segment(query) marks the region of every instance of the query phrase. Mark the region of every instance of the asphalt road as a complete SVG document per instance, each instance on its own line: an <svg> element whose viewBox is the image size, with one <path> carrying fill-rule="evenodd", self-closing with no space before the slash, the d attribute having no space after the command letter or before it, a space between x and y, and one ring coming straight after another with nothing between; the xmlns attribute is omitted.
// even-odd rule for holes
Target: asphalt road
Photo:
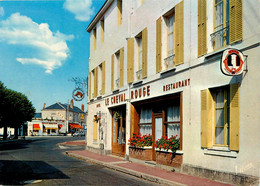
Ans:
<svg viewBox="0 0 260 186"><path fill-rule="evenodd" d="M24 141L8 144L0 144L0 184L7 185L82 185L159 185L154 183L106 168L100 165L93 164L75 159L65 155L63 153L68 150L79 150L85 147L73 146L61 148L57 144L63 142L84 139L83 137L79 137L75 138L71 137L31 137Z"/></svg>

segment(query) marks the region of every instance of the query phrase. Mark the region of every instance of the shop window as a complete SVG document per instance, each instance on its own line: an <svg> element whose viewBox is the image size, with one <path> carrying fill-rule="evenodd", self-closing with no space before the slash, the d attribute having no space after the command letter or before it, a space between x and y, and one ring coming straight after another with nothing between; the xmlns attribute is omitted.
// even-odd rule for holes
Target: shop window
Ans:
<svg viewBox="0 0 260 186"><path fill-rule="evenodd" d="M148 134L152 135L152 109L148 109L142 108L140 114L139 131L141 135L148 135Z"/></svg>
<svg viewBox="0 0 260 186"><path fill-rule="evenodd" d="M166 118L165 116L166 123L165 121L166 129L166 134L169 138L172 134L174 136L178 135L180 138L180 106L178 105L175 105L167 107L166 112Z"/></svg>
<svg viewBox="0 0 260 186"><path fill-rule="evenodd" d="M201 92L201 146L205 148L211 148L217 146L226 147L231 150L238 151L239 149L239 86L238 82L237 84L232 84L229 86L203 90Z"/></svg>

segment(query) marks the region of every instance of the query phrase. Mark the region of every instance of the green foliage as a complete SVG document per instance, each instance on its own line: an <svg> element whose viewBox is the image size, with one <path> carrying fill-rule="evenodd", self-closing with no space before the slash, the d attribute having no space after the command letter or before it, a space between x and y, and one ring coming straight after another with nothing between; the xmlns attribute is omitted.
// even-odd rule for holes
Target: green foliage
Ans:
<svg viewBox="0 0 260 186"><path fill-rule="evenodd" d="M163 149L169 151L167 150L171 150L173 154L174 153L180 148L180 140L181 139L177 138L177 134L176 136L172 136L169 138L168 139L165 135L164 137L162 136L160 140L159 138L156 142L155 147L161 149L159 150Z"/></svg>
<svg viewBox="0 0 260 186"><path fill-rule="evenodd" d="M30 100L23 94L10 89L7 89L1 81L0 84L0 126L2 127L6 126L13 127L19 127L27 121L29 121L33 118L35 111L35 109L32 104Z"/></svg>
<svg viewBox="0 0 260 186"><path fill-rule="evenodd" d="M152 146L153 140L152 142L152 137L149 133L149 135L145 135L141 136L135 133L133 133L133 137L128 140L129 141L129 145L133 147L137 147Z"/></svg>

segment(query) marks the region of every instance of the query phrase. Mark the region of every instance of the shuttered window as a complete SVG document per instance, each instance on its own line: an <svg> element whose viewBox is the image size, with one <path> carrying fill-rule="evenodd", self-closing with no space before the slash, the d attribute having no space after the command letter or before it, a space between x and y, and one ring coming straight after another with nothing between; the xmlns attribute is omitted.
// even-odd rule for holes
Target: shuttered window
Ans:
<svg viewBox="0 0 260 186"><path fill-rule="evenodd" d="M124 85L124 48L121 48L120 51L119 55L120 57L119 56L120 60L119 58L120 68L120 78L119 76L120 82L120 87L123 87Z"/></svg>
<svg viewBox="0 0 260 186"><path fill-rule="evenodd" d="M90 101L91 98L91 72L89 72L88 81L88 97Z"/></svg>
<svg viewBox="0 0 260 186"><path fill-rule="evenodd" d="M98 68L97 66L94 70L94 98L96 98L98 94Z"/></svg>
<svg viewBox="0 0 260 186"><path fill-rule="evenodd" d="M118 21L117 19L118 23L117 25L120 26L122 22L122 0L117 0L117 15Z"/></svg>
<svg viewBox="0 0 260 186"><path fill-rule="evenodd" d="M161 37L161 25L162 25L161 21L161 17L157 19L156 24L156 73L162 72L161 71L161 44L162 46Z"/></svg>
<svg viewBox="0 0 260 186"><path fill-rule="evenodd" d="M101 91L103 96L105 93L105 79L106 81L105 74L105 70L106 72L105 67L105 60L102 64L102 88Z"/></svg>
<svg viewBox="0 0 260 186"><path fill-rule="evenodd" d="M147 76L147 57L148 47L147 49L148 45L148 37L147 28L145 28L142 32L142 78L146 78Z"/></svg>
<svg viewBox="0 0 260 186"><path fill-rule="evenodd" d="M183 1L176 5L175 10L175 26L174 30L175 30L174 40L175 42L174 41L175 59L175 65L178 65L183 64L184 60L184 24L183 7Z"/></svg>
<svg viewBox="0 0 260 186"><path fill-rule="evenodd" d="M101 41L103 44L104 40L104 18L103 18L100 23L101 23Z"/></svg>
<svg viewBox="0 0 260 186"><path fill-rule="evenodd" d="M227 87L222 87L209 90L209 89L201 91L201 146L205 148L210 148L213 146L218 146L229 147L230 150L239 151L239 88L240 84L232 84Z"/></svg>
<svg viewBox="0 0 260 186"><path fill-rule="evenodd" d="M214 50L216 50L238 41L242 40L243 33L242 16L242 0L215 0L214 3L214 33L211 34L211 39L213 43Z"/></svg>
<svg viewBox="0 0 260 186"><path fill-rule="evenodd" d="M198 0L198 56L201 56L207 53L207 31L206 33L207 27L207 14L206 7L207 5L206 0Z"/></svg>
<svg viewBox="0 0 260 186"><path fill-rule="evenodd" d="M111 57L111 91L115 90L114 89L114 53Z"/></svg>
<svg viewBox="0 0 260 186"><path fill-rule="evenodd" d="M134 38L131 38L127 40L127 82L130 83L134 81Z"/></svg>
<svg viewBox="0 0 260 186"><path fill-rule="evenodd" d="M94 28L93 31L93 45L95 51L96 49L96 28Z"/></svg>
<svg viewBox="0 0 260 186"><path fill-rule="evenodd" d="M98 137L97 131L98 133L98 126L97 128L98 124L96 121L93 121L93 140L97 140L97 135Z"/></svg>

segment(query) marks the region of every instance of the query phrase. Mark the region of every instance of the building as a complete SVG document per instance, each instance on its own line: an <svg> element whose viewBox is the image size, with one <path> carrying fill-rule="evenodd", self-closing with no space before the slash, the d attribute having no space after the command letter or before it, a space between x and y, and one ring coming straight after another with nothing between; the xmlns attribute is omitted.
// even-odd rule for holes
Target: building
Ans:
<svg viewBox="0 0 260 186"><path fill-rule="evenodd" d="M204 0L193 1L189 0L162 1L134 0L107 0L88 26L87 30L90 34L90 42L87 135L87 149L102 153L110 153L128 158L129 154L129 147L128 140L134 133L151 134L154 142L162 136L179 135L181 143L179 153L181 157L181 171L190 173L203 174L205 170L213 174L219 173L232 179L236 177L254 177L255 181L259 178L260 156L259 134L260 130L260 89L257 85L260 78L260 66L257 61L259 57L260 28L259 23L259 1L231 0L208 1ZM241 61L237 61L239 56L226 58L232 63L225 66L230 69L231 76L224 75L221 70L222 58L229 47L242 52ZM153 146L153 160L156 160L155 150ZM231 75L239 71L243 73L239 75Z"/></svg>
<svg viewBox="0 0 260 186"><path fill-rule="evenodd" d="M45 105L41 112L40 118L36 118L39 114L37 113L31 122L28 122L28 135L55 135L69 133L73 133L78 130L82 130L84 125L86 125L86 114L84 111L84 106L82 106L82 110L77 107L73 105L73 101L72 99L70 105L68 104L62 104L59 102L49 106L45 108Z"/></svg>

